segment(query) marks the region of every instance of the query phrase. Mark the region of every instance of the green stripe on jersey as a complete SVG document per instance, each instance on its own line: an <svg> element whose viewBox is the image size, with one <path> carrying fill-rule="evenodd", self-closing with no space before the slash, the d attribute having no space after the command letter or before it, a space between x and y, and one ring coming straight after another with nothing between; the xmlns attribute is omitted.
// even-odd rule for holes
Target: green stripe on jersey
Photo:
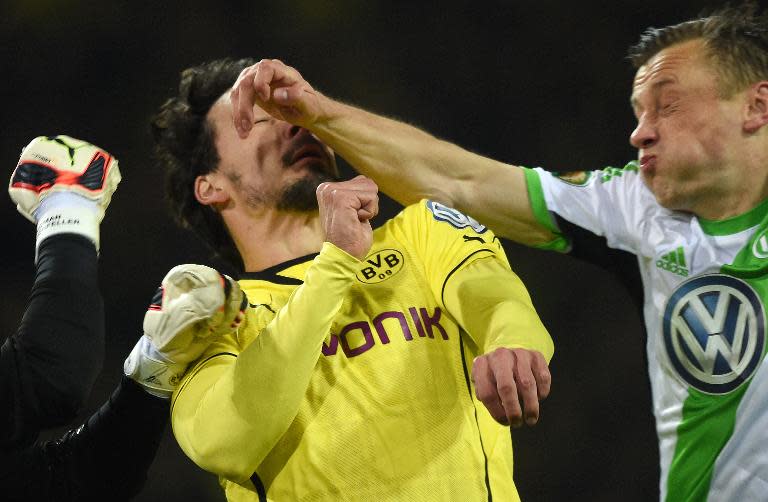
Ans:
<svg viewBox="0 0 768 502"><path fill-rule="evenodd" d="M707 234L714 236L730 235L747 229L756 225L761 222L768 211L768 198L752 209L742 214L723 220L715 221L698 218L699 223L703 231Z"/></svg>
<svg viewBox="0 0 768 502"><path fill-rule="evenodd" d="M706 501L712 476L715 460L733 432L736 412L738 406L748 386L743 385L729 394L721 395L709 395L695 389L689 389L689 395L683 406L683 418L677 429L678 438L674 455L668 475L666 500L670 502L683 502Z"/></svg>
<svg viewBox="0 0 768 502"><path fill-rule="evenodd" d="M738 407L752 379L726 395L710 395L691 388L683 405L682 419L677 430L678 439L667 479L667 502L707 501L716 459L733 433ZM754 240L760 237L768 227L768 221L762 221L761 225L731 263L721 266L721 273L735 277L748 283L763 301L768 297L768 277L766 273L767 260L757 258L752 251ZM735 232L746 230L744 223L751 220L752 226L757 225L755 209L762 208L764 217L768 205L764 202L756 208L743 215L717 223L732 224L730 229ZM763 356L764 358L768 344L764 344ZM711 235L726 235L727 233L718 234L712 231ZM736 223L742 227L737 229Z"/></svg>
<svg viewBox="0 0 768 502"><path fill-rule="evenodd" d="M558 236L551 241L534 247L541 249L563 252L569 250L570 246L569 240L561 234L547 208L540 179L538 173L532 169L523 167L529 197L532 210L537 221L545 228Z"/></svg>

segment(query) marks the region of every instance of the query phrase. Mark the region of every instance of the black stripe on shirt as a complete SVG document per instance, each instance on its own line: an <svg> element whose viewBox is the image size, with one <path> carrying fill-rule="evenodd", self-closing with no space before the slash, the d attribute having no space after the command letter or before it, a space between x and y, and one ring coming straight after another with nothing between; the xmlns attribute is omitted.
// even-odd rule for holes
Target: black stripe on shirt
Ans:
<svg viewBox="0 0 768 502"><path fill-rule="evenodd" d="M484 480L488 496L488 502L492 502L493 501L489 478L488 463L488 459L485 450L477 414L477 409L473 400L470 379L465 357L464 349L464 345L461 335L459 341L461 361L470 401L472 403L476 426L479 440L484 459L484 464L485 476Z"/></svg>
<svg viewBox="0 0 768 502"><path fill-rule="evenodd" d="M318 252L289 260L260 271L252 272L245 272L239 275L239 280L262 280L272 282L279 284L292 285L300 285L304 283L301 280L278 274L289 268L312 260L320 254Z"/></svg>
<svg viewBox="0 0 768 502"><path fill-rule="evenodd" d="M488 249L480 249L475 251L467 256L457 265L448 273L443 283L441 291L441 304L445 305L444 297L445 287L447 283L451 276L463 266L470 258L478 253L485 252L491 253L492 255L496 253L492 250Z"/></svg>
<svg viewBox="0 0 768 502"><path fill-rule="evenodd" d="M258 496L259 502L267 502L266 490L260 478L256 472L254 472L250 479L254 486L256 490Z"/></svg>

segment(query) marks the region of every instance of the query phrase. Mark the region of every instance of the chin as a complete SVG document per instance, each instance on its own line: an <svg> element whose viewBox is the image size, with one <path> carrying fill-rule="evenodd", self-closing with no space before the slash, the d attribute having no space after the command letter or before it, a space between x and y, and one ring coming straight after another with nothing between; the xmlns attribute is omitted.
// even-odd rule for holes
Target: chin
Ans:
<svg viewBox="0 0 768 502"><path fill-rule="evenodd" d="M658 204L664 208L669 210L690 212L690 210L687 204L675 193L668 190L652 190L653 193Z"/></svg>
<svg viewBox="0 0 768 502"><path fill-rule="evenodd" d="M277 205L278 210L288 211L309 212L318 210L318 204L316 194L316 190L319 184L328 181L337 181L339 177L330 175L324 171L312 170L305 175L294 181L283 190Z"/></svg>

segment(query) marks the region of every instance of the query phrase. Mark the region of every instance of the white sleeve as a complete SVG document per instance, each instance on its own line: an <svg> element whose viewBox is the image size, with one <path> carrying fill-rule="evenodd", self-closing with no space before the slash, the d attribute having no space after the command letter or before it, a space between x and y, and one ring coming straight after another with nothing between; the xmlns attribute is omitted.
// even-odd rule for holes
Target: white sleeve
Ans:
<svg viewBox="0 0 768 502"><path fill-rule="evenodd" d="M607 168L600 170L558 174L535 168L526 172L529 193L534 213L541 223L559 233L554 222L553 214L606 239L608 247L640 254L650 215L655 205L653 196L643 183L636 162L631 162L623 168Z"/></svg>

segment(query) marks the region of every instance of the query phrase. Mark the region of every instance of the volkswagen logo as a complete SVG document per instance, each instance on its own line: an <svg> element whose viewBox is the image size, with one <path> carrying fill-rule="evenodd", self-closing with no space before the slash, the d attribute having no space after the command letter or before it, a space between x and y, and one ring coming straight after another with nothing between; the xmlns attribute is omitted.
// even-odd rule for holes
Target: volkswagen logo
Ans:
<svg viewBox="0 0 768 502"><path fill-rule="evenodd" d="M724 394L733 391L752 376L762 358L765 342L765 316L762 304L757 294L746 282L730 276L715 274L699 276L681 284L670 297L664 310L663 325L663 336L665 349L672 367L683 380L700 391L711 394Z"/></svg>

